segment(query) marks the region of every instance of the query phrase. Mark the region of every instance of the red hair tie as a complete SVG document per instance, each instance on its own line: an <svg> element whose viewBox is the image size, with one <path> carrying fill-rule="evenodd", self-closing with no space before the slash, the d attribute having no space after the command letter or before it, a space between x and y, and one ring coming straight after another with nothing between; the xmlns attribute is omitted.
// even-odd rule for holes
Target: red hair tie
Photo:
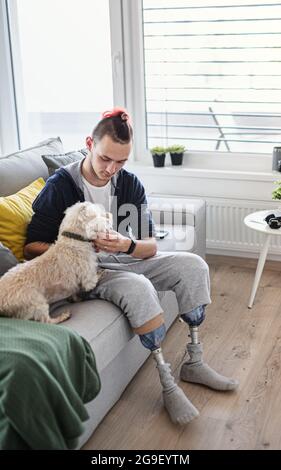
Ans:
<svg viewBox="0 0 281 470"><path fill-rule="evenodd" d="M129 115L126 109L125 108L117 107L110 110L106 111L102 113L102 118L108 118L118 116L120 116L122 120L128 122L131 126L131 120Z"/></svg>

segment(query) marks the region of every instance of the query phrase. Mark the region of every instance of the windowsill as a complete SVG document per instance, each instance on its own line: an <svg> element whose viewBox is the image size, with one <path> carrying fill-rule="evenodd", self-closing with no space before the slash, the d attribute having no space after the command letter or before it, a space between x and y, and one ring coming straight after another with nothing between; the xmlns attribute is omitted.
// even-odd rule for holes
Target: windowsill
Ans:
<svg viewBox="0 0 281 470"><path fill-rule="evenodd" d="M236 180L269 182L273 182L281 178L281 173L270 171L241 171L226 169L200 168L191 168L183 165L178 167L170 165L166 165L162 168L157 168L152 165L150 165L138 162L133 162L125 166L128 171L135 172L140 175L152 175L166 177L171 176L181 178L200 178L226 180Z"/></svg>
<svg viewBox="0 0 281 470"><path fill-rule="evenodd" d="M186 177L191 178L204 178L212 180L216 179L223 180L235 180L272 182L281 179L281 173L277 172L272 172L271 168L272 164L272 155L268 154L218 152L204 151L188 151L184 154L182 166L172 166L169 154L166 155L165 163L165 167L161 168L155 168L152 163L152 159L149 151L145 151L142 155L142 160L133 156L134 160L128 163L128 170L134 171L141 175L155 175L163 177L170 175L174 177L182 178Z"/></svg>

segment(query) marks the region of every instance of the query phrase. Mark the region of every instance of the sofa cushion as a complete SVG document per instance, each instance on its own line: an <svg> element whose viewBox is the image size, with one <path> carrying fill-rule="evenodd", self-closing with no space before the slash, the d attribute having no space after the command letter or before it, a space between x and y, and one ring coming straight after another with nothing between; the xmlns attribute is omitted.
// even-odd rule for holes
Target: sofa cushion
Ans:
<svg viewBox="0 0 281 470"><path fill-rule="evenodd" d="M61 167L82 159L83 158L87 155L87 150L85 149L81 149L83 150L68 152L64 154L54 155L42 155L43 160L47 166L49 173L50 176L59 168Z"/></svg>
<svg viewBox="0 0 281 470"><path fill-rule="evenodd" d="M103 370L124 347L126 344L134 335L126 319L119 308L110 302L103 300L96 299L72 304L67 304L67 307L61 305L54 313L55 317L60 312L66 310L70 310L71 314L71 318L62 324L74 330L88 341L91 345L95 353L99 372Z"/></svg>
<svg viewBox="0 0 281 470"><path fill-rule="evenodd" d="M17 260L11 251L1 243L0 244L0 276L4 275L9 269L15 266L18 262Z"/></svg>
<svg viewBox="0 0 281 470"><path fill-rule="evenodd" d="M14 256L20 261L24 260L23 251L26 235L27 226L31 219L33 211L32 210L32 203L36 197L45 185L43 178L40 178L35 181L20 191L12 195L4 197L0 197L0 241L13 252Z"/></svg>
<svg viewBox="0 0 281 470"><path fill-rule="evenodd" d="M95 354L99 372L105 369L121 351L125 348L127 343L135 336L125 316L119 308L112 303L104 300L95 299L87 301L68 304L58 303L58 307L53 311L52 315L56 316L61 312L65 310L70 310L71 314L71 318L62 324L74 330L89 342ZM159 298L164 311L165 321L168 328L178 312L177 305L175 301L175 294L172 292L158 292Z"/></svg>
<svg viewBox="0 0 281 470"><path fill-rule="evenodd" d="M0 196L5 196L13 194L29 184L33 181L41 177L45 179L49 177L47 168L41 157L43 154L56 153L63 153L63 148L62 143L59 137L43 141L33 147L19 151L9 155L0 157Z"/></svg>

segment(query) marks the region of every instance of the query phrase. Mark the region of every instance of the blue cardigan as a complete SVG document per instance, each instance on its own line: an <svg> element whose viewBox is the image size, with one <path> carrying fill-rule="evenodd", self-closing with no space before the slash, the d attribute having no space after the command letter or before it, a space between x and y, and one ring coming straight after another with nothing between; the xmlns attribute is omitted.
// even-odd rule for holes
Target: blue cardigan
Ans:
<svg viewBox="0 0 281 470"><path fill-rule="evenodd" d="M65 210L77 202L85 202L80 170L81 162L76 162L56 171L55 174L48 179L45 186L35 200L32 207L34 212L32 219L27 229L27 236L25 244L37 241L52 243L56 240L60 224L63 218ZM147 202L144 187L135 175L123 169L122 168L112 180L112 189L113 201L111 206L111 210L113 217L113 229L126 236L133 234L134 238L141 239L154 236L154 226L150 212L147 207Z"/></svg>

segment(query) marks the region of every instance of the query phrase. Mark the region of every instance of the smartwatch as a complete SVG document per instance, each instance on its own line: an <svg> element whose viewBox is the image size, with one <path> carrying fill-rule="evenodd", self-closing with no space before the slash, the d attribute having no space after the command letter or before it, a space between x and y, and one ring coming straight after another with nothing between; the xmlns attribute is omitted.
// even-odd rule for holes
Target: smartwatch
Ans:
<svg viewBox="0 0 281 470"><path fill-rule="evenodd" d="M131 243L128 250L127 249L126 254L132 254L136 246L136 242L133 240L131 240Z"/></svg>

